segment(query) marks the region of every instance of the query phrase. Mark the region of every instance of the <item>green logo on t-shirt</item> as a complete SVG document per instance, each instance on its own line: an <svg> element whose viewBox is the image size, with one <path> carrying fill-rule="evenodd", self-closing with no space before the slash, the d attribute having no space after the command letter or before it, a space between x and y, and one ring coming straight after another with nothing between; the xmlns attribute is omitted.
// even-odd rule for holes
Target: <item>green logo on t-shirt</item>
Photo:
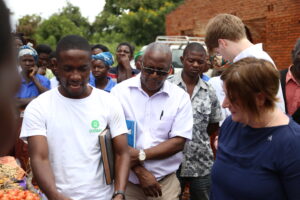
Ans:
<svg viewBox="0 0 300 200"><path fill-rule="evenodd" d="M92 128L96 128L95 129L99 127L99 121L97 120L93 120L91 124Z"/></svg>
<svg viewBox="0 0 300 200"><path fill-rule="evenodd" d="M91 133L99 133L103 130L101 129L99 129L100 124L98 120L94 120L91 122L91 127L93 128L88 131Z"/></svg>

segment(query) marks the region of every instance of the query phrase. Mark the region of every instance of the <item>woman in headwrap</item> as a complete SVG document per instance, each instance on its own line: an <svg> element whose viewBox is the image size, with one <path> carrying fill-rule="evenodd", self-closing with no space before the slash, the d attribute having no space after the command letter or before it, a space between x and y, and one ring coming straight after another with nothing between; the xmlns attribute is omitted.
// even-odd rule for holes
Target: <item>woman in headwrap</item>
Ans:
<svg viewBox="0 0 300 200"><path fill-rule="evenodd" d="M50 88L50 81L45 77L41 75L37 74L37 69L36 64L38 59L38 55L36 51L31 47L26 45L22 46L21 45L18 56L19 60L19 63L22 69L21 76L22 76L22 80L21 87L17 95L18 100L17 100L19 108L25 108L31 100L38 96L40 94L46 91Z"/></svg>
<svg viewBox="0 0 300 200"><path fill-rule="evenodd" d="M97 88L110 92L111 90L116 84L109 76L108 78L108 71L113 64L113 57L111 53L109 52L104 52L94 55L92 55L92 62L91 60L92 68L92 74L90 77L90 85L91 85Z"/></svg>

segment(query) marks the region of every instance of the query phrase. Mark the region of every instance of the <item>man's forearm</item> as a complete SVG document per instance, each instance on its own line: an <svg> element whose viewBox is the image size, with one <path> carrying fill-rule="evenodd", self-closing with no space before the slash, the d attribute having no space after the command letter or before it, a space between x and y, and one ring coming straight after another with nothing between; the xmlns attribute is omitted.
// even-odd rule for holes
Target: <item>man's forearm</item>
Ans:
<svg viewBox="0 0 300 200"><path fill-rule="evenodd" d="M115 190L118 190L125 191L126 186L128 179L129 174L130 158L129 149L127 143L127 137L125 133L113 138L113 145L115 160L115 181L114 186L115 184Z"/></svg>
<svg viewBox="0 0 300 200"><path fill-rule="evenodd" d="M128 179L129 173L130 160L130 156L128 152L124 152L121 154L115 154L116 158L115 159L115 181L114 186L115 184L115 190L118 190L125 191L126 186Z"/></svg>
<svg viewBox="0 0 300 200"><path fill-rule="evenodd" d="M146 158L147 160L151 160L164 159L169 157L183 150L186 140L185 138L181 137L174 137L154 147L147 149L144 150L146 154Z"/></svg>
<svg viewBox="0 0 300 200"><path fill-rule="evenodd" d="M46 195L49 200L52 200L57 199L58 192L56 188L54 175L53 175L51 167L49 160L45 159L44 160L40 158L31 158L31 164L34 176L40 188Z"/></svg>
<svg viewBox="0 0 300 200"><path fill-rule="evenodd" d="M133 167L132 166L132 171L138 176L142 174L143 174L144 170L148 170L141 165L137 165Z"/></svg>

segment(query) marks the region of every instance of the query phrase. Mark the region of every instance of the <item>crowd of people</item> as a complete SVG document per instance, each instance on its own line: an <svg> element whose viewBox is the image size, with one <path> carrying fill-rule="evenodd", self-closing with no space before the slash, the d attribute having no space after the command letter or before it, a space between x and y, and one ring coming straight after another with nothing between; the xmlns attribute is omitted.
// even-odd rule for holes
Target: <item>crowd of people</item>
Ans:
<svg viewBox="0 0 300 200"><path fill-rule="evenodd" d="M261 44L253 44L247 37L244 24L240 18L229 14L219 14L209 21L206 30L205 42L207 49L199 43L189 43L185 48L181 59L183 70L172 75L172 53L168 45L155 42L147 45L147 48L134 54L134 47L129 43L123 42L118 45L115 52L116 59L107 47L101 44L91 45L85 38L75 35L64 36L58 43L55 52L47 44L40 44L34 47L19 34L11 34L8 17L9 13L2 0L0 0L0 78L1 110L0 156L9 156L18 137L27 144L31 167L36 184L49 200L118 200L122 199L137 200L189 200L274 199L300 199L300 104L300 38L292 51L292 63L288 68L279 72L273 60L263 49ZM113 184L106 184L98 135L108 127L111 133L115 167ZM206 73L211 63L208 58L212 55L222 56L227 64L220 76L209 77ZM127 130L126 119L136 122L136 148L127 145ZM16 117L23 118L21 132L16 129ZM185 197L185 190L189 190L189 197Z"/></svg>

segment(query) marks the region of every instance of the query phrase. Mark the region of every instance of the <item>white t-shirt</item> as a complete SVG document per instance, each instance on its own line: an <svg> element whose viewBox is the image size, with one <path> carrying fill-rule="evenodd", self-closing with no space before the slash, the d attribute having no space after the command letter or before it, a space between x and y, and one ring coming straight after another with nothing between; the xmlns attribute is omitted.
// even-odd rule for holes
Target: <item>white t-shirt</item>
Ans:
<svg viewBox="0 0 300 200"><path fill-rule="evenodd" d="M50 81L50 87L51 89L55 88L59 86L59 82L55 76L51 78Z"/></svg>
<svg viewBox="0 0 300 200"><path fill-rule="evenodd" d="M258 59L263 59L268 61L272 63L276 67L274 62L270 56L262 49L262 44L260 43L252 46L244 50L237 55L233 60L234 63L244 58L249 57L254 57ZM220 103L221 106L223 102L225 97L225 94L223 90L223 82L220 78L220 76L219 76L211 78L208 82L215 88L217 96ZM284 113L285 111L285 107L283 95L281 86L279 84L279 89L277 94L277 98L280 100L276 104ZM223 119L220 123L220 126L226 118L227 117L231 114L229 110L229 109L222 108Z"/></svg>
<svg viewBox="0 0 300 200"><path fill-rule="evenodd" d="M172 83L166 80L160 91L159 91L150 97L145 93L141 87L140 74L135 77L131 78L116 85L110 92L118 98L122 106L127 120L135 120L137 124L136 149L147 149L155 146L171 138L178 136L188 139L192 139L193 116L191 102L188 94L183 89ZM159 180L176 171L182 161L182 151L165 159L155 160L146 160L144 163L144 167L149 171ZM138 179L132 171L129 177L129 181L135 184L139 183Z"/></svg>
<svg viewBox="0 0 300 200"><path fill-rule="evenodd" d="M108 126L111 128L112 138L127 132L124 114L121 106L117 99L107 92L94 88L88 97L81 99L73 99L67 98L61 95L57 87L42 94L32 101L27 107L25 111L21 134L21 138L25 139L31 136L41 135L47 137L49 152L49 158L54 175L58 191L74 200L110 200L113 193L113 185L106 185L101 157L100 147L98 140L98 134Z"/></svg>

